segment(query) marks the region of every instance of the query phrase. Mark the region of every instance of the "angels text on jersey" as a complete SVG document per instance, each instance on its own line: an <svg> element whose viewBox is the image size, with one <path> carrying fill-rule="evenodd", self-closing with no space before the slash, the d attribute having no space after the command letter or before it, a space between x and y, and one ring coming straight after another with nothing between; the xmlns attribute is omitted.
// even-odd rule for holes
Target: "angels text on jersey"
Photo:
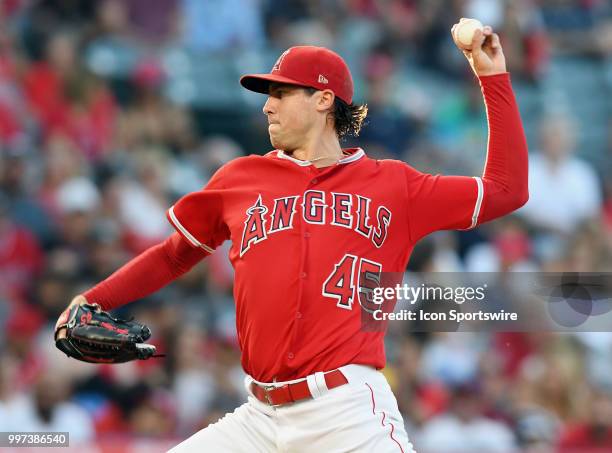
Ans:
<svg viewBox="0 0 612 453"><path fill-rule="evenodd" d="M302 220L307 223L315 225L323 225L348 229L370 240L377 248L381 247L386 239L392 216L391 211L383 205L374 206L371 199L362 195L314 190L307 190L301 195L286 196L274 199L273 205L267 206L262 199L262 195L258 194L255 202L246 211L240 250L241 257L254 245L267 239L271 235L277 232L292 229L299 205L301 209Z"/></svg>

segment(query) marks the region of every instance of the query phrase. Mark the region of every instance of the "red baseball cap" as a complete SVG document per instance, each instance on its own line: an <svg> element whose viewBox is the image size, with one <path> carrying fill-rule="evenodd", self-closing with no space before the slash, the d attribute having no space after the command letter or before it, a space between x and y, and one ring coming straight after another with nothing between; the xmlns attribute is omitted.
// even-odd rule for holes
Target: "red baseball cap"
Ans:
<svg viewBox="0 0 612 453"><path fill-rule="evenodd" d="M283 83L314 88L318 90L330 89L339 98L348 104L352 104L353 92L353 81L347 64L338 54L324 47L308 46L296 46L288 49L279 57L269 74L251 74L242 76L240 80L241 85L247 89L255 92L269 94L269 86L271 82Z"/></svg>

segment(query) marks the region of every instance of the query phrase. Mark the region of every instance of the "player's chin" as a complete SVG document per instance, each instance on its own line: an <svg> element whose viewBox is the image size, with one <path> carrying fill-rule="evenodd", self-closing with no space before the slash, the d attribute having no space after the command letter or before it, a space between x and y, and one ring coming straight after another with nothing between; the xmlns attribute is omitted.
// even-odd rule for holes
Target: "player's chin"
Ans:
<svg viewBox="0 0 612 453"><path fill-rule="evenodd" d="M284 149L284 143L280 140L278 136L272 133L269 134L271 145L276 149Z"/></svg>

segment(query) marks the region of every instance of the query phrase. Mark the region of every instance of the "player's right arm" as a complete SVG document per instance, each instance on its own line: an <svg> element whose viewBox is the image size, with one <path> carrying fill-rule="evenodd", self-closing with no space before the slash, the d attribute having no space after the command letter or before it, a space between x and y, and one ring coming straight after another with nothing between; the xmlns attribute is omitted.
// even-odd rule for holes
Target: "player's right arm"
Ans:
<svg viewBox="0 0 612 453"><path fill-rule="evenodd" d="M471 229L484 222L506 215L524 205L528 199L528 151L519 111L512 89L499 39L488 26L483 33L477 30L469 51L454 38L457 45L463 52L480 82L485 102L489 132L488 146L485 166L482 176L473 177L433 175L422 173L407 165L404 166L409 215L409 233L413 242L434 231L446 229Z"/></svg>

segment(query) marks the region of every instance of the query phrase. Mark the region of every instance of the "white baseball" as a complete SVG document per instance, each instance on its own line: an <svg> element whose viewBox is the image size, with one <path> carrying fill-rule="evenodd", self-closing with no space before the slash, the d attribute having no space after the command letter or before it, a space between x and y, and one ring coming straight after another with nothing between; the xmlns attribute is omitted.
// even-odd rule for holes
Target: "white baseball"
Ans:
<svg viewBox="0 0 612 453"><path fill-rule="evenodd" d="M455 35L457 40L463 45L468 47L472 46L471 45L474 34L477 29L483 31L483 24L479 20L475 19L468 19L459 23L455 31Z"/></svg>

